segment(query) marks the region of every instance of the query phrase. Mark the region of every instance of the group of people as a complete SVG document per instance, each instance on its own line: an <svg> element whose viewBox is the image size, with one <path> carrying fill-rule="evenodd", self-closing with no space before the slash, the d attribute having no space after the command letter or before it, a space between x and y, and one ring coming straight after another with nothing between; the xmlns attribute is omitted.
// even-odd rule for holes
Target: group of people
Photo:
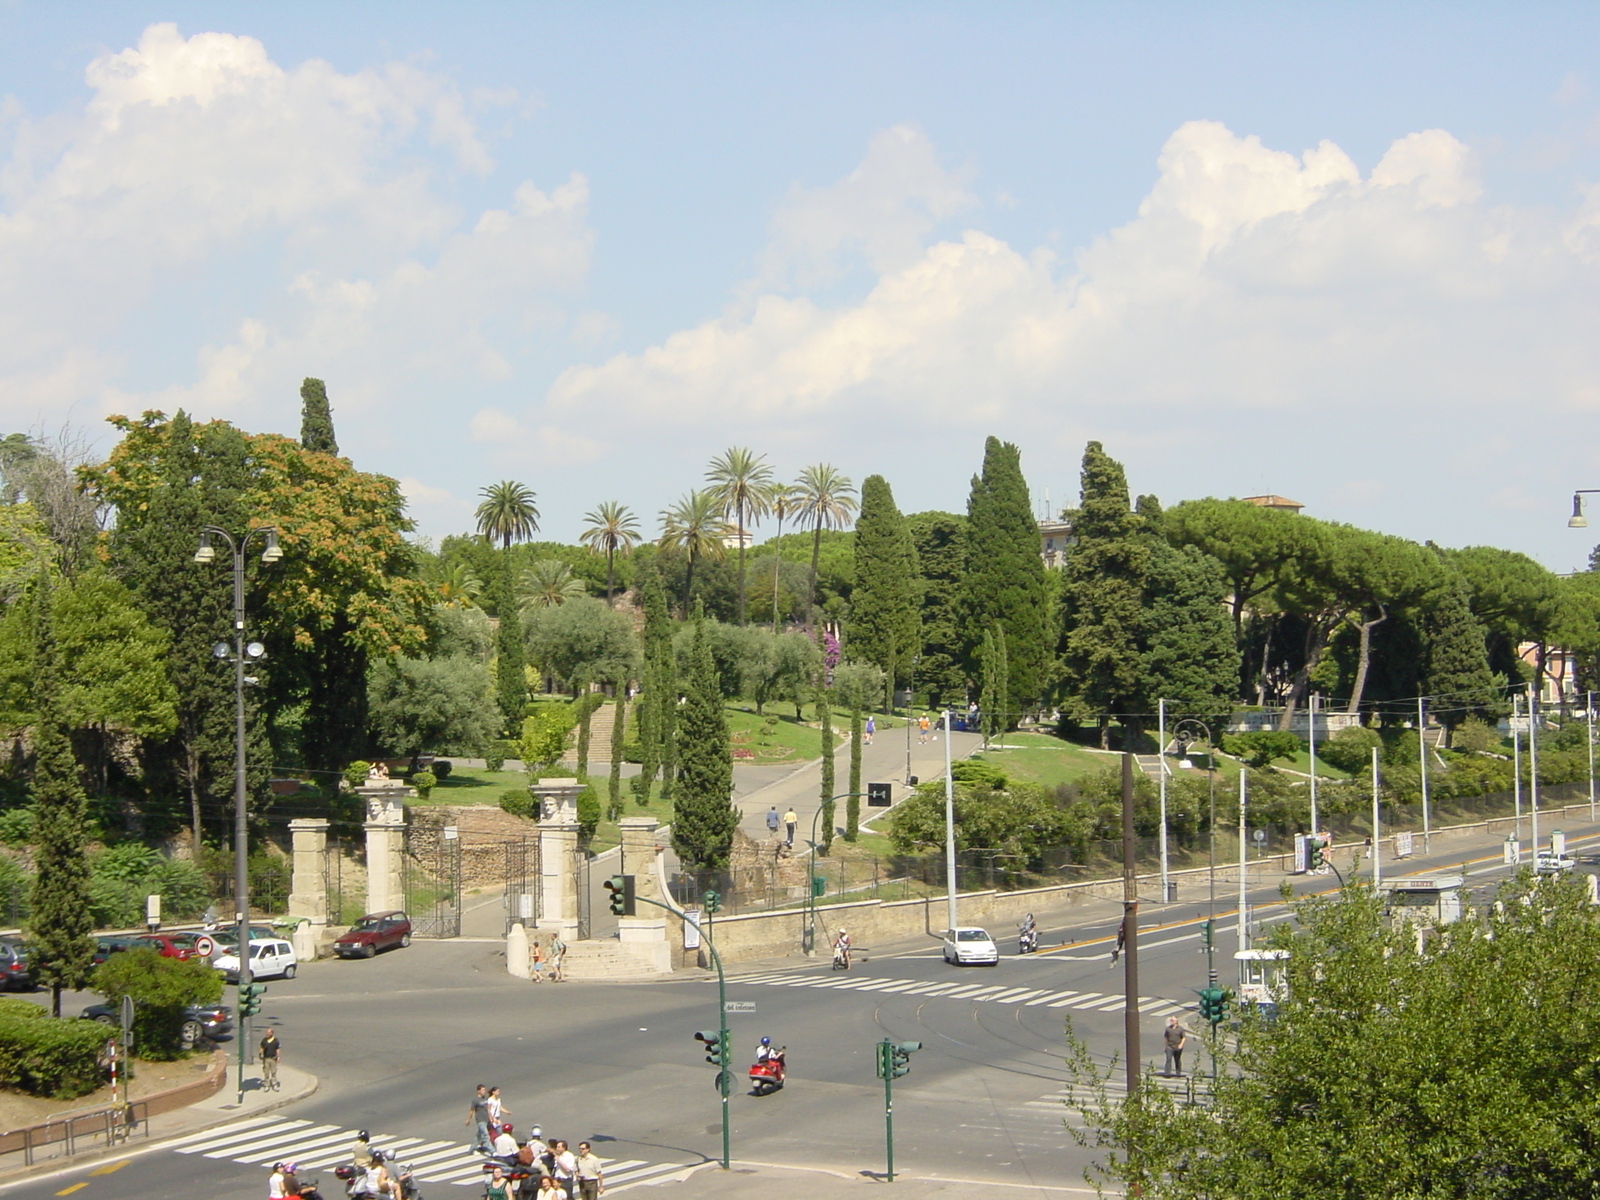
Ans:
<svg viewBox="0 0 1600 1200"><path fill-rule="evenodd" d="M547 953L537 937L531 939L529 949L529 965L532 982L544 982L545 970L548 965L550 981L555 982L565 981L564 962L567 946L558 933L551 936Z"/></svg>
<svg viewBox="0 0 1600 1200"><path fill-rule="evenodd" d="M604 1189L603 1165L588 1142L579 1142L575 1152L564 1139L546 1139L540 1126L531 1127L526 1138L519 1144L498 1087L477 1085L466 1120L475 1130L474 1150L493 1162L486 1184L486 1200L531 1200L535 1197L562 1200L595 1200Z"/></svg>
<svg viewBox="0 0 1600 1200"><path fill-rule="evenodd" d="M776 806L772 806L766 817L766 824L770 834L777 836L781 822L785 830L784 845L792 850L799 817L791 805L780 819Z"/></svg>

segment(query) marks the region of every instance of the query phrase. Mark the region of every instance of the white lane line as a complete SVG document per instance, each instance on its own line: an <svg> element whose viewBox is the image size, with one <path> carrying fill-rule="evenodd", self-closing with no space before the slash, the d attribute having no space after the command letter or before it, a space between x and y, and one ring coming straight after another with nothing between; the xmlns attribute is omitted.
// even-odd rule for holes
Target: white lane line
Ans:
<svg viewBox="0 0 1600 1200"><path fill-rule="evenodd" d="M1026 1001L1024 1006L1034 1006L1043 1005L1070 996L1080 994L1075 992L1051 991Z"/></svg>
<svg viewBox="0 0 1600 1200"><path fill-rule="evenodd" d="M1197 933L1192 933L1152 942L1139 941L1138 946L1139 951L1161 947L1186 941L1199 940L1201 935Z"/></svg>
<svg viewBox="0 0 1600 1200"><path fill-rule="evenodd" d="M965 998L977 992L985 990L984 985L972 984L961 985L946 993L946 998Z"/></svg>
<svg viewBox="0 0 1600 1200"><path fill-rule="evenodd" d="M668 1163L657 1164L635 1171L628 1172L625 1178L618 1180L618 1188L643 1182L651 1177L693 1168L696 1164L685 1164ZM612 1190L609 1184L613 1177L609 1169L605 1174L608 1192Z"/></svg>
<svg viewBox="0 0 1600 1200"><path fill-rule="evenodd" d="M927 995L935 994L935 990L950 985L942 985L933 983L923 982L911 986L905 989L902 994L907 995L917 994L926 996Z"/></svg>
<svg viewBox="0 0 1600 1200"><path fill-rule="evenodd" d="M232 1160L238 1162L267 1162L277 1158L288 1160L326 1152L335 1146L348 1141L348 1131L340 1130L334 1134L305 1141L295 1140L285 1148L262 1154L258 1151L248 1152ZM226 1157L232 1152L224 1152L222 1157Z"/></svg>
<svg viewBox="0 0 1600 1200"><path fill-rule="evenodd" d="M1041 991L1037 989L1022 989L1018 994L1005 994L993 998L993 1002L1005 1004L1012 1004L1017 1003L1029 997L1041 995Z"/></svg>
<svg viewBox="0 0 1600 1200"><path fill-rule="evenodd" d="M1127 1005L1124 998L1116 998L1110 1003L1097 1006L1087 1004L1077 1005L1073 1007L1088 1008L1095 1008L1096 1011L1110 1011L1114 1009L1123 1008Z"/></svg>
<svg viewBox="0 0 1600 1200"><path fill-rule="evenodd" d="M310 1121L298 1120L282 1120L264 1128L259 1128L247 1133L235 1133L223 1138L214 1138L207 1143L177 1149L179 1153L192 1154L230 1144L247 1142L251 1139L264 1136L273 1137L282 1132L297 1129L304 1129L310 1125Z"/></svg>
<svg viewBox="0 0 1600 1200"><path fill-rule="evenodd" d="M843 986L851 981L843 979L830 979L817 984L817 988L835 988Z"/></svg>
<svg viewBox="0 0 1600 1200"><path fill-rule="evenodd" d="M896 981L890 980L875 980L875 981L864 983L859 990L864 991L874 991L891 985Z"/></svg>
<svg viewBox="0 0 1600 1200"><path fill-rule="evenodd" d="M837 986L841 990L851 990L859 988L871 982L870 978L846 982L842 982Z"/></svg>
<svg viewBox="0 0 1600 1200"><path fill-rule="evenodd" d="M280 1125L284 1119L280 1117L258 1117L235 1123L224 1127L178 1139L166 1144L166 1148L175 1149L182 1146L204 1142L209 1145L216 1145L216 1134L227 1134L253 1127L257 1129L264 1125Z"/></svg>
<svg viewBox="0 0 1600 1200"><path fill-rule="evenodd" d="M1067 1006L1076 1006L1089 997L1100 998L1102 994L1094 993L1088 993L1068 992L1060 999L1049 1003L1046 1007L1055 1008Z"/></svg>
<svg viewBox="0 0 1600 1200"><path fill-rule="evenodd" d="M915 986L914 981L903 981L898 983L892 984L881 989L883 993L891 993L902 992L909 988Z"/></svg>
<svg viewBox="0 0 1600 1200"><path fill-rule="evenodd" d="M948 983L939 983L932 986L922 994L929 996L946 995L951 993L961 985Z"/></svg>
<svg viewBox="0 0 1600 1200"><path fill-rule="evenodd" d="M251 1158L260 1156L263 1151L270 1157L274 1152L274 1148L293 1145L308 1139L321 1142L329 1132L337 1131L337 1136L347 1136L346 1132L337 1126L326 1125L288 1132L246 1145L238 1145L228 1148L204 1152L203 1157L214 1159L229 1158L239 1155L244 1155L237 1161L247 1161Z"/></svg>
<svg viewBox="0 0 1600 1200"><path fill-rule="evenodd" d="M962 998L976 1001L991 999L994 995L1008 990L1003 987L986 987L981 989L977 992Z"/></svg>

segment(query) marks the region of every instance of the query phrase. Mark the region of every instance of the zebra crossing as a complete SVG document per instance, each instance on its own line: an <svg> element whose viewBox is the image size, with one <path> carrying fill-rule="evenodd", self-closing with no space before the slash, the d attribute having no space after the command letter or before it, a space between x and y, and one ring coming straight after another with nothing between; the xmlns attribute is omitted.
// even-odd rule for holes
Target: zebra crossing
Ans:
<svg viewBox="0 0 1600 1200"><path fill-rule="evenodd" d="M330 1168L349 1161L356 1129L289 1118L262 1117L243 1120L167 1143L165 1147L177 1153L264 1167L280 1161L298 1163L302 1174ZM461 1186L481 1185L485 1177L482 1165L485 1160L462 1142L375 1134L369 1144L408 1167L419 1182ZM700 1164L602 1159L607 1194L640 1184L665 1182L675 1174L694 1171Z"/></svg>
<svg viewBox="0 0 1600 1200"><path fill-rule="evenodd" d="M727 983L779 987L797 987L926 998L938 998L1044 1008L1110 1012L1124 1007L1123 995L1063 989L1041 989L944 981L920 981L889 978L773 972L732 978ZM1142 1014L1159 1017L1186 1012L1190 1006L1159 997L1140 998L1138 1008Z"/></svg>

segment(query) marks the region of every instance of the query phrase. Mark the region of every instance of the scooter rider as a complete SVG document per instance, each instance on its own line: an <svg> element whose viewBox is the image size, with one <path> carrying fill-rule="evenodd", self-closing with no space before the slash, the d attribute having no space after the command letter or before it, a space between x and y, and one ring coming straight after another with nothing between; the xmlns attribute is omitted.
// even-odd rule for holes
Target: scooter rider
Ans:
<svg viewBox="0 0 1600 1200"><path fill-rule="evenodd" d="M1037 947L1037 930L1034 915L1030 912L1026 916L1019 929L1019 943L1024 953L1030 952Z"/></svg>
<svg viewBox="0 0 1600 1200"><path fill-rule="evenodd" d="M770 1037L763 1036L760 1040L755 1056L755 1060L758 1064L765 1063L775 1055Z"/></svg>
<svg viewBox="0 0 1600 1200"><path fill-rule="evenodd" d="M841 928L834 943L835 957L840 960L847 969L850 964L852 942L846 930Z"/></svg>

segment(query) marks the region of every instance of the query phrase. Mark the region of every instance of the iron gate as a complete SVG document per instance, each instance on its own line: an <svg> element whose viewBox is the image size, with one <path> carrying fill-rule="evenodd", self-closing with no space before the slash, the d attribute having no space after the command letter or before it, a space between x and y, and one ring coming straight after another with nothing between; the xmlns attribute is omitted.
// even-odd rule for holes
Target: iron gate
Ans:
<svg viewBox="0 0 1600 1200"><path fill-rule="evenodd" d="M462 881L461 844L455 828L408 830L402 864L402 885L405 909L411 919L413 937L446 938L460 936Z"/></svg>
<svg viewBox="0 0 1600 1200"><path fill-rule="evenodd" d="M513 923L520 923L531 928L541 915L540 880L540 853L537 839L524 838L504 843L504 887L507 934Z"/></svg>

